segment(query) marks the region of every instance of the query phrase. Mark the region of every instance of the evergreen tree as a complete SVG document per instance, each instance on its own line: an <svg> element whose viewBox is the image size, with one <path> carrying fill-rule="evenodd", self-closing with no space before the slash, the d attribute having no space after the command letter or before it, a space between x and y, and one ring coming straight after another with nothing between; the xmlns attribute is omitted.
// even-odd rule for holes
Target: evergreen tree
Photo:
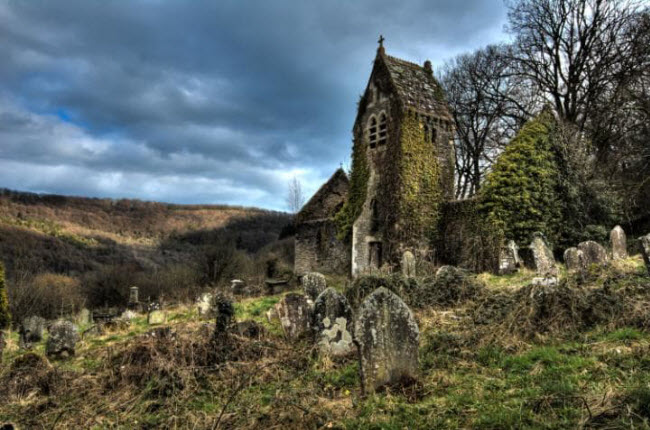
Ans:
<svg viewBox="0 0 650 430"><path fill-rule="evenodd" d="M487 215L488 220L502 228L506 238L514 240L521 246L529 244L535 231L541 231L554 243L558 238L558 229L561 224L561 202L557 193L558 172L550 138L555 125L555 120L550 110L546 109L524 125L498 158L487 178L481 192L481 211Z"/></svg>
<svg viewBox="0 0 650 430"><path fill-rule="evenodd" d="M4 265L0 262L0 330L8 328L11 322L11 317L10 313L6 287Z"/></svg>

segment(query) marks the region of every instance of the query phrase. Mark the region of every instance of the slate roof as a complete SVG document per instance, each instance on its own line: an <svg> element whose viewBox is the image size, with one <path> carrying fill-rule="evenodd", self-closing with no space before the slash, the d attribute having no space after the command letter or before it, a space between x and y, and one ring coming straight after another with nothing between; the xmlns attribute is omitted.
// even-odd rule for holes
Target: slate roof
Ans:
<svg viewBox="0 0 650 430"><path fill-rule="evenodd" d="M441 116L451 118L450 114L447 107L443 91L440 85L433 76L432 72L428 71L420 65L406 61L381 53L380 55L386 66L397 93L405 108L412 108L427 113L435 113Z"/></svg>
<svg viewBox="0 0 650 430"><path fill-rule="evenodd" d="M339 168L330 178L314 195L303 207L296 216L295 221L298 224L313 221L321 221L331 218L345 201L347 197L349 185L348 177L343 169Z"/></svg>

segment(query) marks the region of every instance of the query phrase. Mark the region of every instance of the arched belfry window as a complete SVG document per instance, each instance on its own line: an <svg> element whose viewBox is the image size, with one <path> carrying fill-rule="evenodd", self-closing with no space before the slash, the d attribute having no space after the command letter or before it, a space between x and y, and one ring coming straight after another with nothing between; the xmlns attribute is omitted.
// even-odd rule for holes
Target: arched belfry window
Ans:
<svg viewBox="0 0 650 430"><path fill-rule="evenodd" d="M377 144L378 138L378 125L377 120L375 116L371 116L369 120L368 127L368 139L370 148L375 148Z"/></svg>
<svg viewBox="0 0 650 430"><path fill-rule="evenodd" d="M426 123L424 125L425 142L435 143L437 138L437 131L434 125L432 124Z"/></svg>
<svg viewBox="0 0 650 430"><path fill-rule="evenodd" d="M379 145L383 145L386 143L387 139L387 119L386 114L382 112L380 116L379 123L379 134L378 141Z"/></svg>

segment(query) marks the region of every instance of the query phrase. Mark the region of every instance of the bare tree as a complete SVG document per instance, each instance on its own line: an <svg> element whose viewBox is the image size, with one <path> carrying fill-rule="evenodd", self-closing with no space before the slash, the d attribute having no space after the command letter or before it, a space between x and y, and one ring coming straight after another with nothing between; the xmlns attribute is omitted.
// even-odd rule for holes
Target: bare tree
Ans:
<svg viewBox="0 0 650 430"><path fill-rule="evenodd" d="M505 54L509 48L504 46L489 46L473 53L461 55L446 64L440 77L441 82L446 92L456 125L456 197L460 198L472 196L477 193L484 175L502 148L528 117L539 103L535 93L526 82L522 82L510 67Z"/></svg>
<svg viewBox="0 0 650 430"><path fill-rule="evenodd" d="M288 183L288 189L286 199L286 203L287 207L291 213L297 213L301 209L305 202L305 197L302 190L302 186L300 181L294 176Z"/></svg>
<svg viewBox="0 0 650 430"><path fill-rule="evenodd" d="M509 3L508 29L515 37L511 59L520 76L529 80L542 92L561 118L576 125L583 130L592 106L600 95L610 90L616 84L625 80L624 76L637 73L640 65L633 55L635 42L631 37L635 34L627 30L639 11L639 3L633 0L514 0Z"/></svg>

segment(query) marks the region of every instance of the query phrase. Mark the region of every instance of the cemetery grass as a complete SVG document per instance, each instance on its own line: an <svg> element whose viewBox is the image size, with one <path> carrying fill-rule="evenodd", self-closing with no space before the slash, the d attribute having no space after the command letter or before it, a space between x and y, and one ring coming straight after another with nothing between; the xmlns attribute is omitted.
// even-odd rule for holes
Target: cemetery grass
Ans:
<svg viewBox="0 0 650 430"><path fill-rule="evenodd" d="M420 326L420 381L408 387L390 387L370 397L361 396L357 362L354 357L336 360L321 359L309 342L285 342L277 322L268 323L265 314L282 296L239 299L235 308L237 320L253 319L266 329L260 339L236 338L234 354L226 361L210 367L190 366L189 354L202 355L201 342L209 337L201 329L209 321L201 319L193 307L179 306L168 310L168 323L177 335L171 355L155 354L166 349L142 336L152 328L141 315L128 328L84 339L74 359L53 362L51 373L18 396L13 394L0 400L0 421L11 421L25 428L336 428L363 429L444 428L528 428L551 429L578 428L648 428L650 424L650 330L642 324L626 325L615 319L586 329L543 332L528 337L516 332L504 333L488 323L482 327L471 323L473 301L449 307L429 307L414 310ZM644 299L650 301L650 278L642 274L642 263L638 257L615 263L603 271L595 271L585 289L607 287L615 290L633 288L649 290ZM17 350L17 335L11 332L0 370L3 385L8 379L12 361L25 353ZM517 289L494 276L480 275L487 289L497 292ZM123 360L135 356L138 351L152 352L150 361ZM525 286L529 279L513 277L513 281ZM33 351L42 355L42 342Z"/></svg>

